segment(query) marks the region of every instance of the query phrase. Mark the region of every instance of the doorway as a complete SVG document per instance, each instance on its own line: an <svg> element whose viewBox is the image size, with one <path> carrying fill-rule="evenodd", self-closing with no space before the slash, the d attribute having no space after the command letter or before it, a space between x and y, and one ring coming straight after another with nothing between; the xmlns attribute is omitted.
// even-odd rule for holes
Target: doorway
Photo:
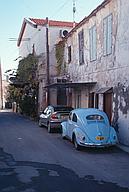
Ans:
<svg viewBox="0 0 129 192"><path fill-rule="evenodd" d="M107 92L105 93L104 93L103 97L104 95L103 99L104 99L103 105L104 103L103 109L104 111L107 115L109 119L109 120L111 124L112 114L112 96L113 96L112 92Z"/></svg>

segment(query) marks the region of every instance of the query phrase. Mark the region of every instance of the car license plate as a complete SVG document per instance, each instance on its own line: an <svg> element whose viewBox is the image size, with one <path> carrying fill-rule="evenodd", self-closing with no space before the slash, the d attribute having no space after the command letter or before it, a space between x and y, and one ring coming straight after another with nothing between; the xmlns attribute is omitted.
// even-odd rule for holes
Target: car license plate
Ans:
<svg viewBox="0 0 129 192"><path fill-rule="evenodd" d="M98 136L97 135L96 140L100 140L100 141L105 139L106 138L102 136Z"/></svg>

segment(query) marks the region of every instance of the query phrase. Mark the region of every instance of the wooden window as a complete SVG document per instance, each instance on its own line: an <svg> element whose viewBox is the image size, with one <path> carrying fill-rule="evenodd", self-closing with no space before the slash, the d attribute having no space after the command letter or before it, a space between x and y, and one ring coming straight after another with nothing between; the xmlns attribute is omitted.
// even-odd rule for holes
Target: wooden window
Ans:
<svg viewBox="0 0 129 192"><path fill-rule="evenodd" d="M104 55L108 55L112 53L112 14L110 14L110 15L105 18L104 17L103 24L103 28L104 42L103 49Z"/></svg>
<svg viewBox="0 0 129 192"><path fill-rule="evenodd" d="M93 108L94 106L94 93L89 93L89 101L88 106L89 108Z"/></svg>
<svg viewBox="0 0 129 192"><path fill-rule="evenodd" d="M84 64L84 34L83 30L78 33L79 47L79 63L80 65Z"/></svg>
<svg viewBox="0 0 129 192"><path fill-rule="evenodd" d="M97 56L97 42L96 37L97 39L96 32L96 25L93 26L93 27L89 29L89 40L90 54L90 61L92 61L96 60Z"/></svg>
<svg viewBox="0 0 129 192"><path fill-rule="evenodd" d="M71 46L68 46L68 63L72 62L71 61Z"/></svg>
<svg viewBox="0 0 129 192"><path fill-rule="evenodd" d="M95 108L98 108L99 102L99 95L97 93L95 96Z"/></svg>
<svg viewBox="0 0 129 192"><path fill-rule="evenodd" d="M77 94L77 107L76 105L77 108L81 107L81 94Z"/></svg>

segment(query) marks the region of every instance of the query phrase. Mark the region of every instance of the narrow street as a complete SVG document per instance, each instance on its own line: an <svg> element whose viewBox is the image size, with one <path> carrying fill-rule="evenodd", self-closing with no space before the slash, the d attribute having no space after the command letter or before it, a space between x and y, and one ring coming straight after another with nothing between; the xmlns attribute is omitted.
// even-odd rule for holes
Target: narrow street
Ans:
<svg viewBox="0 0 129 192"><path fill-rule="evenodd" d="M67 140L63 140L60 134L58 133L49 134L44 127L40 128L37 123L17 114L5 111L7 112L0 112L0 192L77 192L81 191L88 192L129 192L129 154L117 148L105 149L84 149L80 151L76 151L72 143Z"/></svg>

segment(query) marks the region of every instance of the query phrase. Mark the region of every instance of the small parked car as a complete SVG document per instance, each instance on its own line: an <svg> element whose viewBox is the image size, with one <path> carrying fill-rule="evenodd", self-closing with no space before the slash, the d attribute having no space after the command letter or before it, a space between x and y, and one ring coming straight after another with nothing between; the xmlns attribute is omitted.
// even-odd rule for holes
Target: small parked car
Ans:
<svg viewBox="0 0 129 192"><path fill-rule="evenodd" d="M50 105L46 107L44 111L42 111L39 117L39 124L40 128L42 126L46 126L48 128L48 132L50 133L57 129L61 131L61 122L66 121L68 118L69 114L73 108L68 106L57 105L57 106Z"/></svg>
<svg viewBox="0 0 129 192"><path fill-rule="evenodd" d="M82 146L85 147L107 147L111 146L116 145L118 141L117 136L115 129L111 126L110 126L108 118L105 112L102 111L98 109L92 108L77 108L79 109L75 109L70 112L69 117L67 121L61 123L62 127L62 137L64 138L68 138L73 142L75 147L77 150L81 148Z"/></svg>

